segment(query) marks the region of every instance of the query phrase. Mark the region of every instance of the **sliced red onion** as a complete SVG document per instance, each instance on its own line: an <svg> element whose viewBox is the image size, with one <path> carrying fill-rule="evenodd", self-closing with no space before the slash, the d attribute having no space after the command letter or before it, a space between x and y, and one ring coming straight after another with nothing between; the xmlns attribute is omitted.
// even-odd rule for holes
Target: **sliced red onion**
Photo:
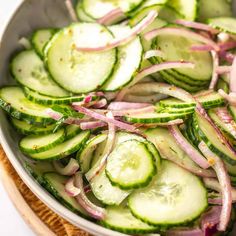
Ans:
<svg viewBox="0 0 236 236"><path fill-rule="evenodd" d="M234 58L230 73L230 91L236 93L236 58Z"/></svg>
<svg viewBox="0 0 236 236"><path fill-rule="evenodd" d="M148 13L148 14L144 19L139 22L136 26L131 29L129 34L127 34L121 38L115 39L109 43L105 44L107 45L96 47L79 47L81 46L77 45L77 50L79 51L92 52L105 51L110 50L119 46L124 45L130 42L131 41L139 34L145 29L154 21L157 16L157 12L154 10L153 10Z"/></svg>
<svg viewBox="0 0 236 236"><path fill-rule="evenodd" d="M86 103L90 103L92 100L92 95L88 95L84 98L83 102Z"/></svg>
<svg viewBox="0 0 236 236"><path fill-rule="evenodd" d="M144 58L144 59L148 59L154 57L159 57L164 58L164 53L160 50L150 50L146 52L145 51Z"/></svg>
<svg viewBox="0 0 236 236"><path fill-rule="evenodd" d="M116 111L112 111L113 115L116 116L134 115L136 115L146 113L151 113L155 112L156 107L151 105L150 106L138 109L131 109Z"/></svg>
<svg viewBox="0 0 236 236"><path fill-rule="evenodd" d="M78 20L77 15L75 11L71 0L65 0L65 4L66 6L72 21L77 22Z"/></svg>
<svg viewBox="0 0 236 236"><path fill-rule="evenodd" d="M229 130L231 135L236 139L236 123L226 107L216 108L216 113L219 119L226 125Z"/></svg>
<svg viewBox="0 0 236 236"><path fill-rule="evenodd" d="M150 106L152 104L148 103L138 103L132 102L134 103L128 102L111 102L108 107L107 109L109 110L116 111L124 110L129 109L138 109Z"/></svg>
<svg viewBox="0 0 236 236"><path fill-rule="evenodd" d="M65 190L68 195L72 197L75 197L80 194L81 190L79 188L75 187L75 178L74 176L72 177L66 182L65 186Z"/></svg>
<svg viewBox="0 0 236 236"><path fill-rule="evenodd" d="M97 206L90 201L87 197L84 191L83 180L82 174L80 173L76 173L75 178L75 187L79 188L81 192L80 193L77 197L76 195L76 199L81 206L89 215L95 219L100 220L104 219L106 212L107 211L103 208Z"/></svg>
<svg viewBox="0 0 236 236"><path fill-rule="evenodd" d="M211 94L212 94L213 90L205 90L201 91L195 94L193 97L197 99L201 97L207 96Z"/></svg>
<svg viewBox="0 0 236 236"><path fill-rule="evenodd" d="M222 32L220 32L217 36L219 42L226 43L228 40L229 42L230 37L229 34Z"/></svg>
<svg viewBox="0 0 236 236"><path fill-rule="evenodd" d="M107 104L107 100L104 98L98 101L93 105L91 106L96 109L97 109L105 107Z"/></svg>
<svg viewBox="0 0 236 236"><path fill-rule="evenodd" d="M104 166L106 162L108 157L112 150L114 145L116 134L115 125L112 123L108 123L108 134L106 144L102 154L102 158L99 163L90 169L89 172L86 173L86 177L88 181L89 181L94 178L97 174L99 174L102 169ZM106 116L110 119L114 119L112 112L108 112Z"/></svg>
<svg viewBox="0 0 236 236"><path fill-rule="evenodd" d="M225 91L221 89L219 89L218 92L224 99L228 101L231 105L236 106L236 93L231 93L229 94L225 93Z"/></svg>
<svg viewBox="0 0 236 236"><path fill-rule="evenodd" d="M218 32L219 31L206 24L202 23L189 21L181 19L178 19L174 22L180 25L184 25L183 26L199 30L208 31L213 34L217 34Z"/></svg>
<svg viewBox="0 0 236 236"><path fill-rule="evenodd" d="M213 69L211 82L209 86L209 89L214 89L218 81L218 76L217 69L219 65L219 59L218 55L215 51L211 51L211 53L213 61Z"/></svg>
<svg viewBox="0 0 236 236"><path fill-rule="evenodd" d="M81 131L82 130L89 130L103 127L107 126L107 123L102 121L92 121L88 122L84 122L80 124Z"/></svg>
<svg viewBox="0 0 236 236"><path fill-rule="evenodd" d="M220 51L220 47L212 40L199 34L189 30L182 28L167 27L163 28L155 29L149 32L144 34L144 38L149 41L158 36L163 35L173 35L182 36L193 40L201 42L210 46L216 51Z"/></svg>
<svg viewBox="0 0 236 236"><path fill-rule="evenodd" d="M183 160L179 158L175 158L173 155L169 155L167 151L159 146L158 145L158 150L159 150L162 157L170 161L171 161L177 165L190 172L198 176L203 177L216 177L215 172L213 170L209 170L203 169L196 165L192 165L192 164Z"/></svg>
<svg viewBox="0 0 236 236"><path fill-rule="evenodd" d="M226 41L228 42L220 43L218 44L220 48L222 51L226 51L232 49L234 49L236 46L236 41Z"/></svg>
<svg viewBox="0 0 236 236"><path fill-rule="evenodd" d="M137 132L137 130L135 126L119 121L114 119L110 118L98 113L84 107L80 106L75 103L72 104L72 105L74 109L81 113L82 113L90 117L92 117L97 120L103 121L109 124L112 124L122 129L132 132Z"/></svg>
<svg viewBox="0 0 236 236"><path fill-rule="evenodd" d="M192 45L190 49L192 50L190 51L212 51L214 48L210 45Z"/></svg>
<svg viewBox="0 0 236 236"><path fill-rule="evenodd" d="M168 96L162 94L146 95L142 95L142 96L130 94L126 94L122 100L128 102L149 103L155 103L159 101L168 97ZM118 101L122 98L120 97L122 96L118 97L117 101Z"/></svg>
<svg viewBox="0 0 236 236"><path fill-rule="evenodd" d="M190 229L184 228L183 229L179 229L167 230L166 234L164 235L169 236L204 236L202 230L198 228L194 229Z"/></svg>
<svg viewBox="0 0 236 236"><path fill-rule="evenodd" d="M204 236L211 236L215 235L216 231L217 231L215 227L220 221L220 216L222 209L222 207L220 206L212 206L210 210L203 214L201 218L201 227ZM213 228L213 232L212 233L211 231ZM212 234L209 234L209 230L211 233Z"/></svg>
<svg viewBox="0 0 236 236"><path fill-rule="evenodd" d="M27 38L23 37L19 39L18 43L24 47L24 48L28 50L31 49L31 44L29 40Z"/></svg>
<svg viewBox="0 0 236 236"><path fill-rule="evenodd" d="M222 51L220 53L220 57L226 60L227 62L232 63L233 63L233 61L235 57L235 55L230 52Z"/></svg>
<svg viewBox="0 0 236 236"><path fill-rule="evenodd" d="M215 163L213 167L216 172L221 188L222 196L223 199L222 204L222 209L220 217L220 221L218 227L216 228L220 231L225 231L227 227L230 220L232 205L232 196L231 181L224 164L222 160L210 150L206 144L202 141L199 145L199 148L204 155L205 155L208 160L212 160L213 159Z"/></svg>
<svg viewBox="0 0 236 236"><path fill-rule="evenodd" d="M173 125L174 126L169 126L168 128L172 136L174 137L176 141L180 146L183 151L186 152L191 159L202 168L205 169L209 168L210 166L210 165L204 156L201 155L199 151L190 144L182 134L176 125L175 126Z"/></svg>
<svg viewBox="0 0 236 236"><path fill-rule="evenodd" d="M65 167L58 161L54 161L53 164L54 167L57 172L62 175L70 176L75 174L79 169L79 165L78 163L75 159L71 158L69 162Z"/></svg>
<svg viewBox="0 0 236 236"><path fill-rule="evenodd" d="M109 12L105 15L99 19L98 18L97 23L105 25L110 25L114 23L119 21L119 20L124 18L126 17L122 10L120 9L122 8L117 8L115 9L114 9Z"/></svg>
<svg viewBox="0 0 236 236"><path fill-rule="evenodd" d="M231 69L231 66L218 66L218 68L216 68L216 72L219 74L223 74L230 73Z"/></svg>

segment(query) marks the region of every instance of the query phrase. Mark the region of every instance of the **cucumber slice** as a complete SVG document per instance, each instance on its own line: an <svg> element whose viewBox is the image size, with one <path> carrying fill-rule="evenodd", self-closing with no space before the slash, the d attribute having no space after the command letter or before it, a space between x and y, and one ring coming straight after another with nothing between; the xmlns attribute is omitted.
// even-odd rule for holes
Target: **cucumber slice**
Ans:
<svg viewBox="0 0 236 236"><path fill-rule="evenodd" d="M101 224L108 228L119 231L124 233L131 234L152 233L157 232L157 228L154 226L149 225L136 218L132 215L130 211L127 207L119 206L110 206L106 208L106 215L105 219L101 222Z"/></svg>
<svg viewBox="0 0 236 236"><path fill-rule="evenodd" d="M78 1L77 5L76 6L76 12L78 17L81 22L95 22L95 20L86 14L83 9L82 5L82 1Z"/></svg>
<svg viewBox="0 0 236 236"><path fill-rule="evenodd" d="M174 8L184 16L185 18L186 19L191 21L195 20L195 19L197 15L197 10L198 4L197 0L171 0L167 3Z"/></svg>
<svg viewBox="0 0 236 236"><path fill-rule="evenodd" d="M236 121L236 107L232 106L229 106L228 109L231 114L233 116L235 123Z"/></svg>
<svg viewBox="0 0 236 236"><path fill-rule="evenodd" d="M45 111L48 107L41 105L33 103L26 99L22 89L16 86L10 86L8 87L4 87L0 89L0 107L8 113L13 117L17 119L21 119L27 121L32 124L38 123L42 124L46 124L54 122L54 120L45 113Z"/></svg>
<svg viewBox="0 0 236 236"><path fill-rule="evenodd" d="M210 80L212 73L212 58L210 52L193 52L189 53L189 49L193 44L198 44L200 43L195 41L187 38L186 37L169 35L161 35L163 36L158 36L156 41L156 46L164 53L165 57L165 61L177 61L182 60L191 62L195 65L194 69L188 69L184 68L172 70L170 71L176 71L180 74L188 77L193 80L197 81L201 81L205 82ZM153 46L155 45L154 42Z"/></svg>
<svg viewBox="0 0 236 236"><path fill-rule="evenodd" d="M222 158L230 164L235 165L236 165L236 155L224 144L215 130L209 122L204 118L197 113L195 113L193 117L194 119L194 128L198 134L200 138L204 141L211 150Z"/></svg>
<svg viewBox="0 0 236 236"><path fill-rule="evenodd" d="M221 17L229 17L233 16L232 8L231 4L232 2L228 0L214 0L214 4L213 5L211 1L202 0L199 0L199 7L198 16L198 20L204 22L208 19L210 18Z"/></svg>
<svg viewBox="0 0 236 236"><path fill-rule="evenodd" d="M217 90L222 89L225 93L229 93L230 92L229 89L229 83L225 81L225 80L223 77L219 79L217 83L216 90L219 91Z"/></svg>
<svg viewBox="0 0 236 236"><path fill-rule="evenodd" d="M128 203L132 213L134 215L145 222L155 225L178 225L190 222L200 216L205 210L208 204L207 201L207 192L200 179L189 172L168 161L164 160L162 164L161 172L156 177L150 186L141 190L137 190L129 196Z"/></svg>
<svg viewBox="0 0 236 236"><path fill-rule="evenodd" d="M46 151L38 153L27 155L34 159L39 160L45 160L43 161L50 160L58 160L70 155L78 151L84 144L89 137L90 133L89 131L83 131L71 139L68 140Z"/></svg>
<svg viewBox="0 0 236 236"><path fill-rule="evenodd" d="M55 133L53 133L45 135L30 135L20 140L19 146L22 152L26 154L32 154L41 152L46 151L50 149L63 142L65 138L65 133L64 129L60 129L62 130L59 130Z"/></svg>
<svg viewBox="0 0 236 236"><path fill-rule="evenodd" d="M41 185L43 186L45 185L45 181L43 177L43 174L47 172L51 172L55 171L55 170L51 162L27 162L29 161L23 163L24 167L29 174L33 177L34 177L37 182Z"/></svg>
<svg viewBox="0 0 236 236"><path fill-rule="evenodd" d="M23 121L13 118L11 118L11 122L16 130L20 133L24 135L28 135L32 134L36 135L40 135L52 133L53 131L56 127L56 125L54 124L46 126L38 126L30 124L25 121Z"/></svg>
<svg viewBox="0 0 236 236"><path fill-rule="evenodd" d="M195 108L195 107L178 108L173 108L167 107L169 108L164 108L158 104L156 106L156 112L165 113L172 113L176 114L177 113L183 113L190 114L194 112Z"/></svg>
<svg viewBox="0 0 236 236"><path fill-rule="evenodd" d="M100 200L103 204L108 205L118 205L122 203L128 196L131 192L133 190L123 190L118 187L112 185L110 181L106 175L105 170L104 168L102 171L91 180L90 185L93 193L99 201Z"/></svg>
<svg viewBox="0 0 236 236"><path fill-rule="evenodd" d="M167 5L165 5L160 11L158 15L158 17L170 23L174 23L176 21L174 20L180 19L185 17L181 14L181 13L171 6Z"/></svg>
<svg viewBox="0 0 236 236"><path fill-rule="evenodd" d="M146 113L144 114L128 115L124 117L125 120L132 123L148 124L157 123L161 124L162 123L166 123L173 120L178 119L183 119L187 118L190 113L152 113Z"/></svg>
<svg viewBox="0 0 236 236"><path fill-rule="evenodd" d="M206 95L208 96L200 96L198 97L198 101L207 109L216 107L221 106L225 104L225 100L224 99L221 95L216 92L212 92L212 93ZM190 103L184 102L180 100L173 98L169 98L167 99L161 100L158 104L163 107L168 108L184 108L195 107L196 103Z"/></svg>
<svg viewBox="0 0 236 236"><path fill-rule="evenodd" d="M80 126L76 125L67 125L65 129L66 136L65 139L67 140L72 138L81 132Z"/></svg>
<svg viewBox="0 0 236 236"><path fill-rule="evenodd" d="M66 194L65 188L65 184L68 180L69 178L58 174L56 173L51 172L49 173L45 173L43 176L43 177L45 181L45 187L60 203L72 211L87 218L88 218L88 215L83 208L79 205L75 199L75 198L69 196L67 192Z"/></svg>
<svg viewBox="0 0 236 236"><path fill-rule="evenodd" d="M40 58L36 53L36 52L32 50L27 50L29 51L24 51L18 54L13 60L11 64L11 72L13 76L20 84L40 93L41 94L53 97L65 97L71 95L66 91L62 88L57 85L52 79L48 73L45 69L43 62Z"/></svg>
<svg viewBox="0 0 236 236"><path fill-rule="evenodd" d="M218 18L212 18L208 20L209 25L216 29L218 29L220 31L235 35L236 33L236 28L235 23L236 25L236 20L235 18L227 17L220 17Z"/></svg>
<svg viewBox="0 0 236 236"><path fill-rule="evenodd" d="M88 140L81 151L79 152L78 152L76 157L79 162L81 171L84 173L88 172L90 168L92 159L93 157L93 153L96 149L99 144L106 140L107 136L106 134L100 134Z"/></svg>
<svg viewBox="0 0 236 236"><path fill-rule="evenodd" d="M140 38L138 37L132 41L124 46L118 48L118 60L113 73L112 75L102 88L102 90L107 91L114 91L118 90L122 88L126 85L130 83L133 78L134 73L137 72L141 65L142 60L143 50ZM131 31L130 27L126 26L117 25L115 26L109 27L109 28L116 38L118 38L126 34Z"/></svg>
<svg viewBox="0 0 236 236"><path fill-rule="evenodd" d="M40 57L43 58L44 56L44 48L45 46L49 41L55 33L57 31L54 29L42 29L35 31L32 37L32 44L34 48Z"/></svg>
<svg viewBox="0 0 236 236"><path fill-rule="evenodd" d="M84 52L76 50L76 46L97 46L109 43L113 38L112 34L104 26L94 23L76 23L58 32L47 45L45 50L46 54L46 63L51 74L55 81L65 89L74 93L86 93L98 89L98 87L103 85L110 76L116 63L116 49L109 50L104 52Z"/></svg>
<svg viewBox="0 0 236 236"><path fill-rule="evenodd" d="M56 104L60 105L61 104L68 105L74 102L79 102L83 100L85 96L73 96L61 98L62 97L52 97L40 94L36 92L25 87L24 90L25 95L27 99L35 103L46 105L52 105Z"/></svg>
<svg viewBox="0 0 236 236"><path fill-rule="evenodd" d="M83 3L83 9L86 14L95 19L98 19L104 16L111 11L115 9L119 8L125 13L131 12L132 11L139 6L142 2L142 0L135 0L117 1L113 1L95 0L83 0L82 5Z"/></svg>
<svg viewBox="0 0 236 236"><path fill-rule="evenodd" d="M124 142L114 148L114 149L107 159L106 173L111 182L115 185L122 189L133 189L143 187L148 185L151 181L153 177L156 173L156 169L155 160L152 154L144 143L136 140L131 140Z"/></svg>

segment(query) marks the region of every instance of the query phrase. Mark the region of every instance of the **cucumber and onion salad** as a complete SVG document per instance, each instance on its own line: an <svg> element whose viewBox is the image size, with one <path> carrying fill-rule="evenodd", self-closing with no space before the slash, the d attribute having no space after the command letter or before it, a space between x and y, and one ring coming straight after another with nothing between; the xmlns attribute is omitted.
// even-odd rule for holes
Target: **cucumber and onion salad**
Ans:
<svg viewBox="0 0 236 236"><path fill-rule="evenodd" d="M163 235L228 235L231 230L235 215L233 204L236 200L235 194L236 162L236 60L234 54L236 47L236 20L232 16L232 10L228 0L217 0L210 4L206 1L188 0L129 0L125 1L81 0L74 7L70 1L65 1L73 23L61 29L49 28L36 30L32 36L19 41L26 48L11 59L10 72L15 82L0 89L0 106L8 114L10 123L20 136L19 148L29 159L25 164L26 170L63 205L81 216L97 222L105 227L131 235L143 235L151 233Z"/></svg>

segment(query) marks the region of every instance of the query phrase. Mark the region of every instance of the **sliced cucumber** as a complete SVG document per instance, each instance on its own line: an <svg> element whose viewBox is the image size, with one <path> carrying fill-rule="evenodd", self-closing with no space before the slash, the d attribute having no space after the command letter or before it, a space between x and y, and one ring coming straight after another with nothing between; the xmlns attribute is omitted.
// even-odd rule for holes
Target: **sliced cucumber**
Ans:
<svg viewBox="0 0 236 236"><path fill-rule="evenodd" d="M185 18L185 19L193 21L196 18L197 14L197 10L198 4L197 0L170 0L168 3L170 6L174 8L182 14Z"/></svg>
<svg viewBox="0 0 236 236"><path fill-rule="evenodd" d="M1 107L8 113L13 117L17 119L21 119L33 124L38 123L42 124L46 124L54 122L49 115L46 114L45 111L48 107L41 105L30 102L32 101L27 100L21 88L20 88L16 86L10 86L8 87L4 87L0 89L0 107Z"/></svg>
<svg viewBox="0 0 236 236"><path fill-rule="evenodd" d="M54 34L55 34L56 30L54 29L42 29L35 31L32 37L32 44L39 56L42 58L44 57L44 48L45 46L49 41Z"/></svg>
<svg viewBox="0 0 236 236"><path fill-rule="evenodd" d="M225 102L223 97L219 94L217 92L213 92L209 94L208 94L205 96L200 96L197 98L200 103L207 109L216 107L224 105ZM196 103L190 103L184 102L180 100L173 98L170 98L162 100L159 102L160 106L170 108L184 108L195 107Z"/></svg>
<svg viewBox="0 0 236 236"><path fill-rule="evenodd" d="M130 234L151 233L153 233L157 231L157 227L149 225L134 217L126 206L125 207L121 206L110 206L106 208L106 215L105 219L101 222L105 227L125 233Z"/></svg>
<svg viewBox="0 0 236 236"><path fill-rule="evenodd" d="M76 125L67 125L65 129L66 137L65 139L67 140L72 138L81 132L80 126Z"/></svg>
<svg viewBox="0 0 236 236"><path fill-rule="evenodd" d="M173 120L178 119L183 119L187 118L190 113L152 113L145 113L145 114L127 115L124 117L126 121L133 123L147 124L158 123L156 124L166 123Z"/></svg>
<svg viewBox="0 0 236 236"><path fill-rule="evenodd" d="M75 199L75 198L69 196L67 192L66 194L65 188L65 184L68 180L69 178L58 174L56 173L51 172L49 173L45 173L43 176L43 177L45 181L45 187L59 202L72 211L87 218L88 218L88 215L84 209L79 205Z"/></svg>
<svg viewBox="0 0 236 236"><path fill-rule="evenodd" d="M119 8L125 13L131 12L133 10L139 6L142 2L142 0L135 0L117 1L113 1L95 0L83 0L82 5L83 3L83 9L86 14L95 19L98 19L102 17L111 11L115 9Z"/></svg>
<svg viewBox="0 0 236 236"><path fill-rule="evenodd" d="M92 159L93 158L93 154L99 144L106 140L107 136L106 134L100 134L88 140L84 146L82 150L79 150L81 151L77 153L77 157L76 157L80 164L81 171L84 173L88 172L90 168Z"/></svg>
<svg viewBox="0 0 236 236"><path fill-rule="evenodd" d="M130 194L132 190L123 190L118 187L112 185L110 181L106 175L105 170L104 168L100 173L95 176L91 181L90 184L92 191L98 200L100 200L103 204L110 205L117 205L121 204L124 200Z"/></svg>
<svg viewBox="0 0 236 236"><path fill-rule="evenodd" d="M158 17L170 23L174 23L176 21L174 20L180 19L185 17L181 14L181 13L171 6L169 5L165 5L160 11L158 15Z"/></svg>
<svg viewBox="0 0 236 236"><path fill-rule="evenodd" d="M40 93L44 95L58 97L65 97L71 95L66 91L62 88L57 85L52 79L46 70L44 66L43 62L40 58L36 53L36 52L32 50L27 50L29 51L24 51L18 54L13 60L11 64L11 71L13 76L20 84Z"/></svg>
<svg viewBox="0 0 236 236"><path fill-rule="evenodd" d="M193 117L194 119L194 128L198 134L200 138L204 141L211 150L222 158L230 164L235 165L236 165L236 156L223 142L215 130L209 122L208 120L201 116L197 113L195 113Z"/></svg>
<svg viewBox="0 0 236 236"><path fill-rule="evenodd" d="M78 151L84 144L89 137L90 133L89 131L83 131L71 139L68 140L46 151L38 153L27 155L34 159L39 160L45 160L43 161L50 160L58 160L70 155Z"/></svg>
<svg viewBox="0 0 236 236"><path fill-rule="evenodd" d="M43 174L47 172L51 172L55 171L55 170L51 162L30 162L26 161L28 162L24 162L24 166L26 170L31 176L35 178L35 179L39 184L43 186L45 185L45 181L43 177Z"/></svg>
<svg viewBox="0 0 236 236"><path fill-rule="evenodd" d="M148 185L151 181L153 177L156 173L156 169L155 160L152 154L144 143L136 140L131 140L124 142L117 146L115 148L109 156L107 160L106 173L112 184L119 186L119 188L124 189L133 189L142 187Z"/></svg>
<svg viewBox="0 0 236 236"><path fill-rule="evenodd" d="M67 90L76 93L84 93L92 91L103 85L110 76L116 63L116 49L109 50L104 52L84 52L76 50L76 46L86 47L103 45L109 43L113 38L112 34L104 26L94 23L76 23L58 32L47 45L45 50L46 54L46 62L49 70L55 81Z"/></svg>
<svg viewBox="0 0 236 236"><path fill-rule="evenodd" d="M226 93L227 93L231 92L229 90L229 86L228 81L227 83L223 77L222 77L218 80L216 88L217 91L221 89Z"/></svg>
<svg viewBox="0 0 236 236"><path fill-rule="evenodd" d="M191 62L195 65L194 69L188 69L184 68L172 70L177 72L181 75L188 77L195 81L199 81L205 82L210 80L212 73L212 58L210 52L193 52L189 53L189 48L195 44L200 44L197 42L182 36L163 35L157 37L156 44L153 42L153 46L157 46L165 55L165 61L177 61L182 60Z"/></svg>
<svg viewBox="0 0 236 236"><path fill-rule="evenodd" d="M190 107L180 108L164 107L163 107L158 104L156 106L156 112L165 113L183 113L190 114L194 112L195 107Z"/></svg>
<svg viewBox="0 0 236 236"><path fill-rule="evenodd" d="M53 133L45 135L30 135L26 137L25 137L20 141L19 146L22 152L26 154L32 154L41 152L46 151L50 149L63 142L65 138L65 133L64 129L60 129L55 133Z"/></svg>
<svg viewBox="0 0 236 236"><path fill-rule="evenodd" d="M231 114L233 117L236 123L236 107L234 106L229 106L228 109Z"/></svg>
<svg viewBox="0 0 236 236"><path fill-rule="evenodd" d="M85 13L82 7L82 1L78 1L77 5L76 6L76 12L78 17L81 22L95 22L95 19L92 18Z"/></svg>
<svg viewBox="0 0 236 236"><path fill-rule="evenodd" d="M220 31L235 35L236 33L236 28L235 23L236 25L236 19L232 17L221 17L217 18L212 18L208 20L209 25L216 29L218 29Z"/></svg>
<svg viewBox="0 0 236 236"><path fill-rule="evenodd" d="M26 95L27 99L35 103L46 105L63 104L68 104L68 105L74 102L78 102L83 100L85 96L70 96L62 98L60 97L52 97L40 94L26 87L24 89L25 97Z"/></svg>
<svg viewBox="0 0 236 236"><path fill-rule="evenodd" d="M115 91L122 88L123 87L129 83L130 83L133 78L134 73L139 69L142 61L143 48L142 47L141 41L139 37L137 37L132 41L124 46L118 48L118 60L113 73L112 75L102 88L102 90L107 91ZM118 38L130 32L130 27L126 26L117 25L115 26L109 27L109 28L114 35L114 36Z"/></svg>
<svg viewBox="0 0 236 236"><path fill-rule="evenodd" d="M187 223L192 221L201 215L207 207L207 192L200 179L189 172L168 161L163 161L161 170L154 180L151 185L144 189L138 190L131 194L128 200L129 207L134 215L145 222L155 225L177 225Z"/></svg>
<svg viewBox="0 0 236 236"><path fill-rule="evenodd" d="M50 125L46 126L40 126L29 124L28 122L19 120L14 118L11 118L11 122L18 132L25 135L31 135L29 134L40 135L52 133L56 126L55 124Z"/></svg>
<svg viewBox="0 0 236 236"><path fill-rule="evenodd" d="M229 17L233 15L231 3L231 0L214 0L214 4L213 5L211 1L202 0L199 0L199 7L198 16L198 20L201 21L205 22L206 20L210 18L221 17Z"/></svg>

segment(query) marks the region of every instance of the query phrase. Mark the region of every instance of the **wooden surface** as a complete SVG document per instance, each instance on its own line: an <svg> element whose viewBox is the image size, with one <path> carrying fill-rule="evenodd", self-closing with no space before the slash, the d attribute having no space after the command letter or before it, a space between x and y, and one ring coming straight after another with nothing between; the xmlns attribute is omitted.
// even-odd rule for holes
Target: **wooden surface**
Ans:
<svg viewBox="0 0 236 236"><path fill-rule="evenodd" d="M60 217L52 211L37 198L28 188L23 182L18 175L8 160L3 150L0 145L0 176L6 190L9 196L16 208L22 216L23 218L36 234L42 236L90 236L89 234L79 229L72 225L68 222Z"/></svg>

